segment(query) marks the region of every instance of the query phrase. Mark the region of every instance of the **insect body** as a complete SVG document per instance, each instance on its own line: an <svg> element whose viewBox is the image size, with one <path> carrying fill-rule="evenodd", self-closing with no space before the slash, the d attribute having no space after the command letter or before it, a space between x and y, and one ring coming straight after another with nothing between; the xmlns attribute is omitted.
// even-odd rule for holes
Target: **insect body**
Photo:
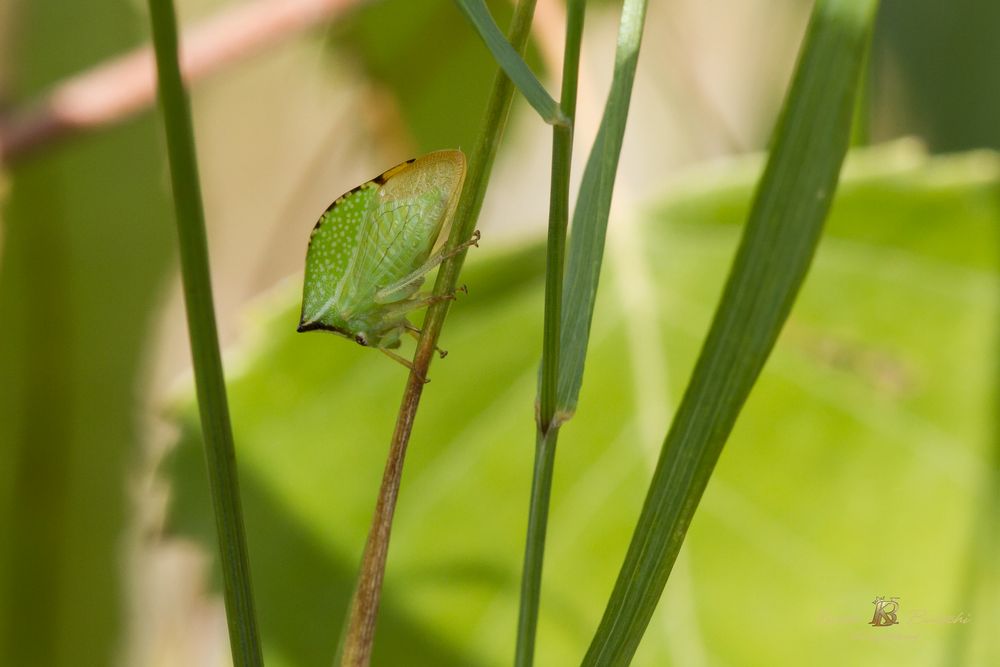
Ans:
<svg viewBox="0 0 1000 667"><path fill-rule="evenodd" d="M323 213L312 232L307 253L302 311L298 331L326 330L350 338L362 345L378 348L406 365L407 361L387 350L399 347L402 333L418 331L407 319L407 313L443 298L419 293L425 275L448 256L443 249L435 250L435 245L454 213L465 176L465 157L459 150L435 152L399 165L340 197Z"/></svg>

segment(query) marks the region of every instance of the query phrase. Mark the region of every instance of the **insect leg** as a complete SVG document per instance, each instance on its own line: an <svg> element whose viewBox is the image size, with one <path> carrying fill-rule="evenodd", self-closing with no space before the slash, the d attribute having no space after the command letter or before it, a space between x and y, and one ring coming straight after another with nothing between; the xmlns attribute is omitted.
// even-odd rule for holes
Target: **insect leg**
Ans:
<svg viewBox="0 0 1000 667"><path fill-rule="evenodd" d="M390 350L383 348L374 348L377 349L390 358L408 368L412 372L415 370L412 362ZM424 384L428 383L430 380L425 377L420 377Z"/></svg>
<svg viewBox="0 0 1000 667"><path fill-rule="evenodd" d="M404 315L414 310L432 305L439 302L457 300L455 294L448 294L439 296L431 294L424 294L412 299L389 304L382 307L382 311L387 318L398 315Z"/></svg>
<svg viewBox="0 0 1000 667"><path fill-rule="evenodd" d="M381 288L374 294L374 301L380 304L393 302L405 297L408 289L412 290L414 283L421 281L426 274L445 260L458 254L471 246L477 246L482 234L476 230L470 240L463 243L449 251L443 248L434 253L418 268L395 282Z"/></svg>
<svg viewBox="0 0 1000 667"><path fill-rule="evenodd" d="M407 333L416 340L419 340L422 330L407 322L403 326ZM438 353L440 358L445 358L449 352L435 345L435 349Z"/></svg>

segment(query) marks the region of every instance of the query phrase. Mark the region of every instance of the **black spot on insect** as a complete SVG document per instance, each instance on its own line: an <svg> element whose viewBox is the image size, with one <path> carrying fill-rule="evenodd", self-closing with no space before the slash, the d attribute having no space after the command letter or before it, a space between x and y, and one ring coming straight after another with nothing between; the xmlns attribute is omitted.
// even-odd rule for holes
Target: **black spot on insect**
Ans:
<svg viewBox="0 0 1000 667"><path fill-rule="evenodd" d="M310 331L323 330L336 332L335 328L320 322L313 321L311 322L300 322L297 328L297 332L301 333Z"/></svg>
<svg viewBox="0 0 1000 667"><path fill-rule="evenodd" d="M297 332L301 333L313 331L323 331L339 335L357 342L357 336L350 332L342 328L315 321L301 321L297 327ZM367 339L364 344L367 345Z"/></svg>
<svg viewBox="0 0 1000 667"><path fill-rule="evenodd" d="M378 176L372 179L371 183L381 186L390 178L398 173L403 168L415 162L416 158L412 158L384 172Z"/></svg>
<svg viewBox="0 0 1000 667"><path fill-rule="evenodd" d="M387 180L399 172L402 168L415 162L417 158L412 158L386 171L372 179L353 188L336 199L325 209L315 224L310 235L310 245L314 235L324 222L325 215L342 203L345 199L365 188L384 185Z"/></svg>
<svg viewBox="0 0 1000 667"><path fill-rule="evenodd" d="M339 197L333 202L324 210L323 215L324 215L332 210L344 201L345 198L354 193L364 186L364 184L354 188L348 192L344 194ZM320 225L323 220L322 214L320 218L316 224L316 228Z"/></svg>
<svg viewBox="0 0 1000 667"><path fill-rule="evenodd" d="M356 186L333 201L324 211L317 222L315 227L319 227L323 220L323 215L328 213L343 202L347 198L361 190L376 184L381 185L381 183L378 179L382 178L381 176Z"/></svg>
<svg viewBox="0 0 1000 667"><path fill-rule="evenodd" d="M329 205L319 217L310 233L309 240L309 244L311 245L313 238L325 221L326 214L330 212L339 205L347 198L362 189L372 185L373 181L370 181L355 187L346 193L337 198L334 202Z"/></svg>

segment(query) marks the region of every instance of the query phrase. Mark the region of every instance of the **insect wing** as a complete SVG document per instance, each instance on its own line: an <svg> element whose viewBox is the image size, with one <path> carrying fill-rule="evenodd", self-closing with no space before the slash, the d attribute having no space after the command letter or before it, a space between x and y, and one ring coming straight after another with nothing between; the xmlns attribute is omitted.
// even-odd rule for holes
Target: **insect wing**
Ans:
<svg viewBox="0 0 1000 667"><path fill-rule="evenodd" d="M302 311L300 326L315 323L334 324L327 321L344 287L352 258L355 254L367 219L374 205L379 187L378 179L362 185L339 198L323 213L313 230L307 250Z"/></svg>
<svg viewBox="0 0 1000 667"><path fill-rule="evenodd" d="M438 151L386 173L361 234L357 261L351 269L350 283L368 285L372 291L392 283L420 267L426 261L446 224L453 214L464 178L465 170L465 156L460 151Z"/></svg>

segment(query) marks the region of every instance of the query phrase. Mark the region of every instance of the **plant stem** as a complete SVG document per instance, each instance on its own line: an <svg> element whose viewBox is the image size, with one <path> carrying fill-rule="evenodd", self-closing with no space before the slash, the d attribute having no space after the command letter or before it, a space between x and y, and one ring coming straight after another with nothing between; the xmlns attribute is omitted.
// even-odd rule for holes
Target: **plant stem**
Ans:
<svg viewBox="0 0 1000 667"><path fill-rule="evenodd" d="M563 273L569 212L569 192L573 139L573 123L575 116L579 62L585 6L583 0L570 0L567 9L567 28L562 77L561 106L563 113L570 121L569 126L553 126L552 170L550 196L550 211L548 231L543 346L539 400L538 429L544 435L554 425L558 380Z"/></svg>
<svg viewBox="0 0 1000 667"><path fill-rule="evenodd" d="M537 436L526 543L523 563L515 661L515 667L526 667L533 664L536 633L539 611L540 593L551 486L553 475L558 427L554 427L545 434L538 431Z"/></svg>
<svg viewBox="0 0 1000 667"><path fill-rule="evenodd" d="M238 667L263 665L252 594L249 562L238 482L233 441L214 311L204 214L200 190L189 104L180 74L176 20L172 0L150 0L149 5L158 75L159 94L163 112L176 213L182 277L194 374L219 544L224 593L233 663Z"/></svg>
<svg viewBox="0 0 1000 667"><path fill-rule="evenodd" d="M450 303L444 300L431 306L426 315L399 411L372 523L365 549L338 663L346 667L366 667L370 661L392 521L407 447L428 370ZM507 122L515 88L502 70L498 70L485 113L483 126L472 154L464 188L458 203L447 247L456 248L471 237L482 205L496 153ZM523 54L530 31L536 0L520 0L515 9L508 38L517 52ZM466 252L464 250L442 263L433 289L436 295L454 294Z"/></svg>
<svg viewBox="0 0 1000 667"><path fill-rule="evenodd" d="M145 109L154 102L156 83L152 49L147 45L111 58L58 82L41 97L0 112L0 158L6 165L30 157L43 148L48 148L76 135L101 130L121 122ZM186 82L198 81L230 65L243 61L268 47L284 41L316 26L334 20L363 0L252 0L226 8L185 30L181 40L181 66Z"/></svg>
<svg viewBox="0 0 1000 667"><path fill-rule="evenodd" d="M572 0L568 5L560 106L569 124L553 126L552 168L547 253L542 361L537 411L537 426L535 460L522 577L515 663L518 667L527 667L533 663L550 495L560 420L556 418L557 395L559 376L561 310L567 229L569 214L569 193L579 62L585 6L583 0Z"/></svg>

